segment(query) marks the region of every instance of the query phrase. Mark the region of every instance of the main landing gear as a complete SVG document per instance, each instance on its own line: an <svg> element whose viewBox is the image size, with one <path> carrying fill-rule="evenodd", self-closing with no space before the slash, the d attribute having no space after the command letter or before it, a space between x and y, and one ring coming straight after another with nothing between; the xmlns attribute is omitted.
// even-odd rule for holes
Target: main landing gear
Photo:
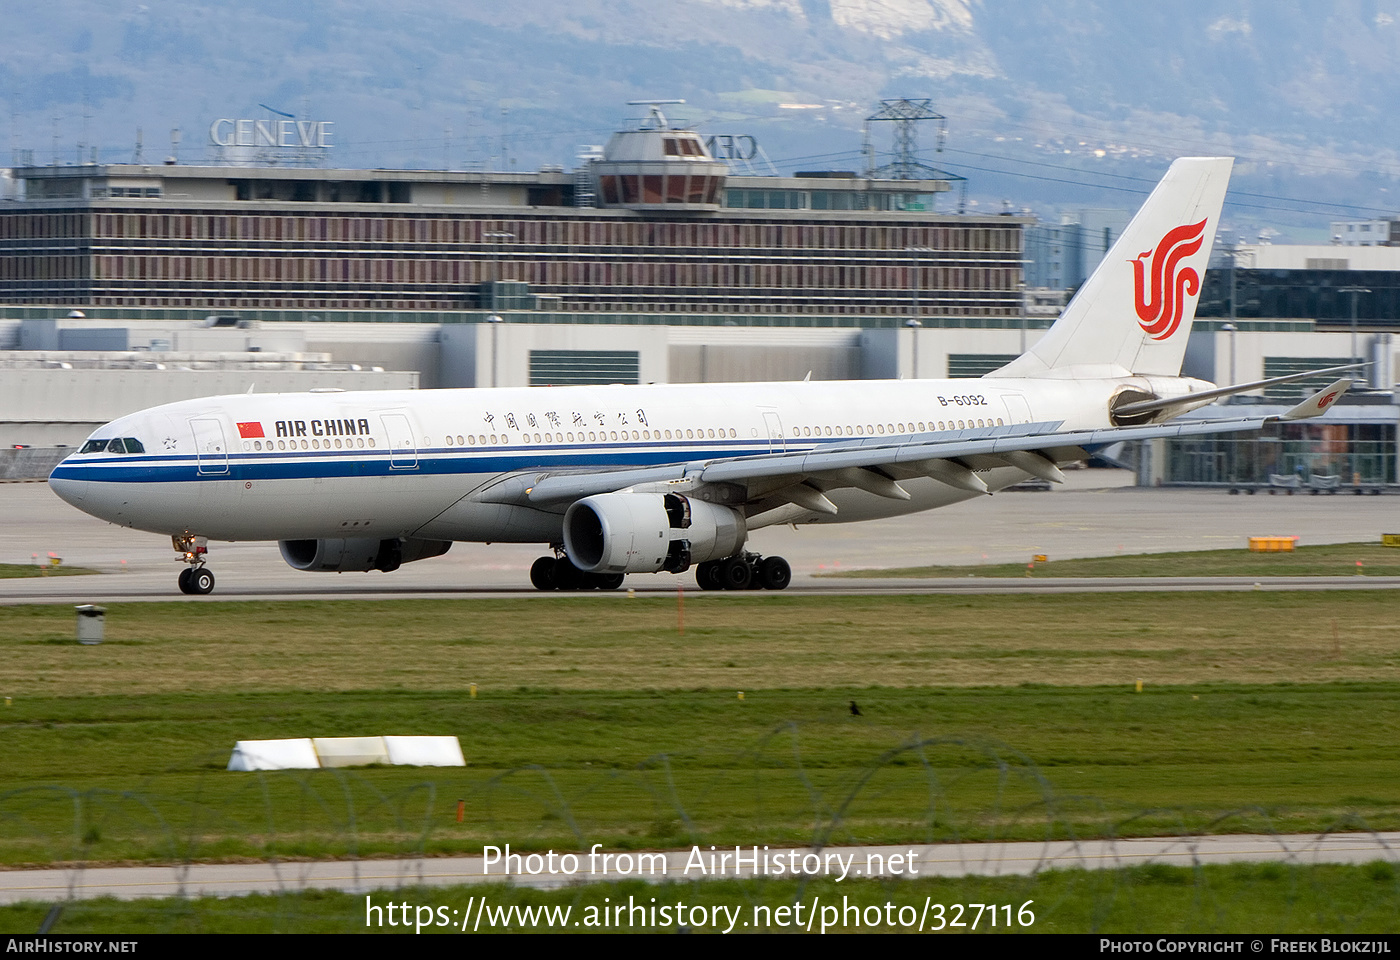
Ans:
<svg viewBox="0 0 1400 960"><path fill-rule="evenodd" d="M785 589L791 582L791 570L789 564L781 557L765 557L752 553L745 553L720 560L701 562L696 569L696 578L700 587L706 590Z"/></svg>
<svg viewBox="0 0 1400 960"><path fill-rule="evenodd" d="M567 556L562 553L554 557L541 557L532 564L530 575L531 582L537 589L570 591L599 589L604 590L618 590L624 582L624 574L599 574L586 572L574 566Z"/></svg>
<svg viewBox="0 0 1400 960"><path fill-rule="evenodd" d="M696 577L701 588L707 590L785 589L791 582L790 565L781 557L763 557L754 553L744 553L726 559L702 562L696 568ZM562 551L557 556L540 557L532 564L530 575L532 584L539 590L617 590L623 585L623 574L595 574L579 570Z"/></svg>
<svg viewBox="0 0 1400 960"><path fill-rule="evenodd" d="M177 559L189 565L178 576L177 583L182 593L193 595L206 595L212 592L215 584L214 574L204 565L207 552L207 538L193 535L171 537L174 548L181 556Z"/></svg>

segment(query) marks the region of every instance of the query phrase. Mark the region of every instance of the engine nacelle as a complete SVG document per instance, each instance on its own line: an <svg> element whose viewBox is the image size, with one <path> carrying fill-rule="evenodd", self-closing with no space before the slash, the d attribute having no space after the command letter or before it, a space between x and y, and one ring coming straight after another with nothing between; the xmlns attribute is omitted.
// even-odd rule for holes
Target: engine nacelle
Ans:
<svg viewBox="0 0 1400 960"><path fill-rule="evenodd" d="M342 572L379 570L385 572L396 570L401 564L445 554L451 546L451 541L396 538L384 539L351 538L345 539L295 540L279 541L279 547L283 558L289 565L298 570L320 572Z"/></svg>
<svg viewBox="0 0 1400 960"><path fill-rule="evenodd" d="M679 494L615 493L587 497L572 504L564 517L564 543L569 558L578 568L593 573L682 572L694 563L731 556L743 546L747 535L745 516L736 509L689 499Z"/></svg>

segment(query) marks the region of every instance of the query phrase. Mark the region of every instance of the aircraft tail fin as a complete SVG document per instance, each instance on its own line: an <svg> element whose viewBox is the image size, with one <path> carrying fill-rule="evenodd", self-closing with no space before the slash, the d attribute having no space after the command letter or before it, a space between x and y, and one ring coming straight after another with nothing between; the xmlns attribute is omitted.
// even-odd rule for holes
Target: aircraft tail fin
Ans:
<svg viewBox="0 0 1400 960"><path fill-rule="evenodd" d="M989 375L996 377L1116 377L1136 374L1178 377L1234 159L1228 158L1181 158L1175 162L1050 330L1022 356Z"/></svg>

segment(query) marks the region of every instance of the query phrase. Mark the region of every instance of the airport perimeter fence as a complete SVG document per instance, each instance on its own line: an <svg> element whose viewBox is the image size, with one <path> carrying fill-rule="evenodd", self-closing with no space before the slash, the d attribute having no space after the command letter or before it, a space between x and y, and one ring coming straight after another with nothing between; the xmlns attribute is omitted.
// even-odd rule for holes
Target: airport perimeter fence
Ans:
<svg viewBox="0 0 1400 960"><path fill-rule="evenodd" d="M372 923L375 904L433 905L426 932L466 931L473 903L493 910L518 912L488 914L488 928L540 929L539 916L517 911L569 906L578 916L607 904L727 903L745 916L771 918L776 908L842 901L862 928L858 903L889 908L863 928L899 931L905 907L971 908L992 906L996 929L1138 933L1221 933L1248 929L1251 916L1278 931L1374 932L1400 915L1400 855L1393 838L1343 810L1310 842L1298 842L1272 810L1252 807L1207 816L1176 808L1125 809L1087 794L1060 791L1037 764L1002 743L966 737L918 738L839 771L805 765L799 729L787 723L739 755L702 760L704 775L679 778L671 757L659 754L631 768L553 770L531 765L495 773L364 768L240 773L225 771L226 754L202 756L131 786L69 787L56 783L0 791L0 905L0 933L170 932L405 932L407 927ZM583 863L595 844L618 855L669 849L702 859L736 848L754 858L791 847L819 853L859 845L959 844L943 871L963 879L903 876L834 880L834 871L760 876L696 873L588 883L587 870L535 886L429 885L436 857L480 855L487 844L521 853L572 853ZM94 898L93 871L110 865L163 864L178 884L200 863L265 863L277 878L269 893L221 898L190 895L196 885L159 899ZM1210 835L1252 833L1277 850L1272 862L1215 867L1197 855ZM1331 871L1310 866L1319 844L1340 833L1369 838L1380 852L1373 861ZM39 897L23 895L26 866L61 870L65 889ZM1143 860L1132 847L1134 837L1169 838L1173 866ZM1002 864L990 854L1011 841L1031 841L1041 855ZM338 859L349 879L328 893L312 861ZM653 919L622 928L668 932ZM384 858L397 858L393 877L385 880Z"/></svg>

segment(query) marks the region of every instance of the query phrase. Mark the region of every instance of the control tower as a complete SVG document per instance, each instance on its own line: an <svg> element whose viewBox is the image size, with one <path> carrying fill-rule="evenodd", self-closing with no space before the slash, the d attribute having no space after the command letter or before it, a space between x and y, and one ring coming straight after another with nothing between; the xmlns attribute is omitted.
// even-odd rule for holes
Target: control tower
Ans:
<svg viewBox="0 0 1400 960"><path fill-rule="evenodd" d="M615 132L605 147L603 158L592 163L597 179L597 196L601 206L641 210L694 211L714 212L721 208L722 189L728 170L726 165L709 155L701 138L693 130L673 128L662 111L661 106L685 101L632 101L631 105L647 105L650 113L637 130Z"/></svg>

